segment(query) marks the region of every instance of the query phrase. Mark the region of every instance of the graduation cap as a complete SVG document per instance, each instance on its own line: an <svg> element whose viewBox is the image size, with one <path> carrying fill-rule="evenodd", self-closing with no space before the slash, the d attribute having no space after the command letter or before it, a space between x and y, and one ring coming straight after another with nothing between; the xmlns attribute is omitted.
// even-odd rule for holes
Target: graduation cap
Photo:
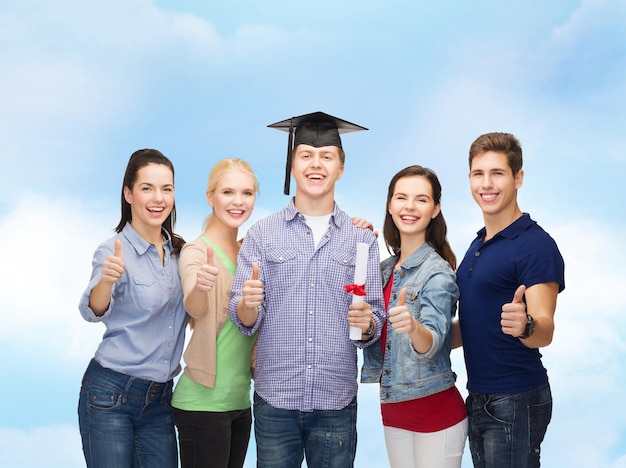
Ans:
<svg viewBox="0 0 626 468"><path fill-rule="evenodd" d="M269 128L273 128L284 131L289 133L284 191L284 195L289 195L290 183L292 152L294 148L300 144L305 144L315 147L334 146L342 148L340 134L364 130L368 130L367 128L327 114L322 112L316 112L299 116L268 125Z"/></svg>

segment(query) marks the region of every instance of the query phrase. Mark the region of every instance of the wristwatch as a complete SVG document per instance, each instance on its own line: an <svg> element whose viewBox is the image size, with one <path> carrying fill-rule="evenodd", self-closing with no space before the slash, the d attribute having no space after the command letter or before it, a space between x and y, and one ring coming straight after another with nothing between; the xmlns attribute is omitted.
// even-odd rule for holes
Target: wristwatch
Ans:
<svg viewBox="0 0 626 468"><path fill-rule="evenodd" d="M363 333L363 335L368 336L369 336L373 335L375 326L375 321L372 319L370 319L370 325L367 331Z"/></svg>
<svg viewBox="0 0 626 468"><path fill-rule="evenodd" d="M523 334L518 337L518 338L522 339L526 339L530 337L534 333L536 324L533 318L530 314L527 313L527 321L525 329Z"/></svg>

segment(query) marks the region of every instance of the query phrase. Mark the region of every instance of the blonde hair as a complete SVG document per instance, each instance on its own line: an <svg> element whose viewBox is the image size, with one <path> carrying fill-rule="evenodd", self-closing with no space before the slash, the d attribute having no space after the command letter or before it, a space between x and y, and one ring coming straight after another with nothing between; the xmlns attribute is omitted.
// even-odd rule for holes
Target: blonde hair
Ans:
<svg viewBox="0 0 626 468"><path fill-rule="evenodd" d="M254 181L254 191L257 195L260 193L259 182L251 166L244 160L237 158L226 158L217 162L210 171L208 179L207 194L214 193L223 175L234 170L238 170L252 177ZM212 215L211 213L204 221L202 229L202 232L205 232Z"/></svg>

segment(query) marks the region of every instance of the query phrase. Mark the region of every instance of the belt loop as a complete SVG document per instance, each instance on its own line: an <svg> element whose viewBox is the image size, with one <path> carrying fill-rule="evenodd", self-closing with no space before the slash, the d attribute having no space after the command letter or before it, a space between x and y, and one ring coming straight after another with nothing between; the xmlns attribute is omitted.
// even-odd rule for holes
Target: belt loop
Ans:
<svg viewBox="0 0 626 468"><path fill-rule="evenodd" d="M126 403L129 391L132 386L134 382L135 378L131 376L129 376L128 381L124 390L124 392L122 396L122 402L125 403Z"/></svg>

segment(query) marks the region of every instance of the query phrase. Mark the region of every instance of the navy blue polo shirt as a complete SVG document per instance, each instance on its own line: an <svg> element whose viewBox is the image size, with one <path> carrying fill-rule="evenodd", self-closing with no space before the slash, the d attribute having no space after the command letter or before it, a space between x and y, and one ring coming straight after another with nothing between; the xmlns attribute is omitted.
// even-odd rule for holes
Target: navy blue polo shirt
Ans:
<svg viewBox="0 0 626 468"><path fill-rule="evenodd" d="M511 302L515 291L522 284L528 288L537 284L555 282L559 284L559 292L564 289L564 263L555 241L526 213L485 243L485 227L477 233L457 271L457 281L460 293L459 306L459 315L468 380L468 391L480 393L517 393L533 389L547 382L547 372L542 363L539 350L526 347L519 339L502 333L500 321L503 304Z"/></svg>

